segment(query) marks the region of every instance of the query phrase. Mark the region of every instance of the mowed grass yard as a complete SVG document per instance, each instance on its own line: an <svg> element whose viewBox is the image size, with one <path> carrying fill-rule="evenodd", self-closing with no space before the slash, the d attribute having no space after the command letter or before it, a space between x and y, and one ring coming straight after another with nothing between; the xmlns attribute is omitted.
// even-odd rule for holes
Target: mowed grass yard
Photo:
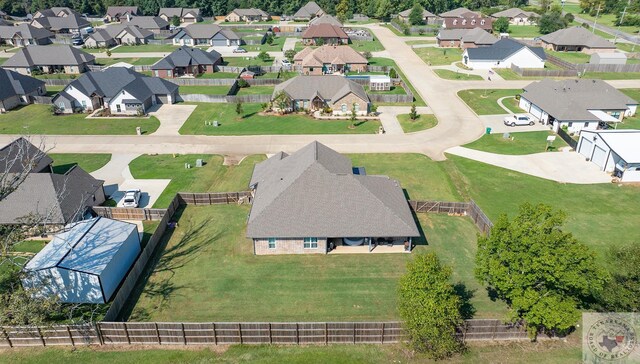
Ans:
<svg viewBox="0 0 640 364"><path fill-rule="evenodd" d="M468 74L461 72L455 72L450 70L444 69L435 69L434 72L441 78L449 80L456 80L475 81L479 81L484 79L481 76L473 74Z"/></svg>
<svg viewBox="0 0 640 364"><path fill-rule="evenodd" d="M443 65L448 65L452 63L460 61L462 56L462 50L457 48L445 48L427 47L425 48L413 48L414 51L426 64L434 66Z"/></svg>
<svg viewBox="0 0 640 364"><path fill-rule="evenodd" d="M246 103L242 105L243 111L241 118L236 112L236 104L223 104L197 103L197 107L181 128L179 134L218 135L263 135L286 134L372 134L378 131L380 123L376 120L364 121L356 120L354 129L350 129L351 121L347 120L316 120L309 116L301 114L277 115L260 115L262 108L260 104ZM220 123L219 127L204 125L205 121L216 121Z"/></svg>
<svg viewBox="0 0 640 364"><path fill-rule="evenodd" d="M108 118L86 119L87 114L52 115L49 105L28 105L10 111L0 116L0 134L33 134L72 135L136 135L136 127L140 126L145 134L153 133L159 127L160 123L156 117L142 118Z"/></svg>
<svg viewBox="0 0 640 364"><path fill-rule="evenodd" d="M513 155L521 155L545 152L547 144L546 140L547 136L554 135L552 131L537 131L533 132L520 132L510 133L511 137L508 139L504 138L502 133L483 135L480 139L463 146L468 148L493 153ZM548 150L549 151L556 151L567 145L561 138L557 137Z"/></svg>
<svg viewBox="0 0 640 364"><path fill-rule="evenodd" d="M87 154L73 153L47 153L54 160L53 169L55 173L64 173L76 164L78 165L87 172L91 173L101 168L109 162L111 158L111 154L93 154L85 153Z"/></svg>
<svg viewBox="0 0 640 364"><path fill-rule="evenodd" d="M418 119L414 120L410 120L409 114L401 114L396 116L404 132L408 133L420 131L432 128L436 126L438 122L436 118L433 114L422 114L418 115Z"/></svg>
<svg viewBox="0 0 640 364"><path fill-rule="evenodd" d="M478 115L485 115L506 114L505 110L501 108L497 102L498 99L509 96L515 96L523 91L520 89L471 89L469 90L462 90L458 92L458 96ZM505 106L510 108L513 107L513 102L510 106L507 99L503 100Z"/></svg>

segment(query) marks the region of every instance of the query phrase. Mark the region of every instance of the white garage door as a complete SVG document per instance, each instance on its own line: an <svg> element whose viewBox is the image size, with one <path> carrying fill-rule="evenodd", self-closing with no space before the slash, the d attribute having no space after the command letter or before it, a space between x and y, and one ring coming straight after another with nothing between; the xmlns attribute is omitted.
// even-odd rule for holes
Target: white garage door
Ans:
<svg viewBox="0 0 640 364"><path fill-rule="evenodd" d="M538 119L540 119L542 115L542 110L538 107L536 105L532 104L531 106L530 113L535 117Z"/></svg>
<svg viewBox="0 0 640 364"><path fill-rule="evenodd" d="M590 158L593 146L593 142L592 141L585 138L582 138L582 140L578 152L584 156L588 158Z"/></svg>
<svg viewBox="0 0 640 364"><path fill-rule="evenodd" d="M593 153L592 160L592 161L602 169L603 168L604 168L606 162L607 152L603 149L597 146L596 145Z"/></svg>

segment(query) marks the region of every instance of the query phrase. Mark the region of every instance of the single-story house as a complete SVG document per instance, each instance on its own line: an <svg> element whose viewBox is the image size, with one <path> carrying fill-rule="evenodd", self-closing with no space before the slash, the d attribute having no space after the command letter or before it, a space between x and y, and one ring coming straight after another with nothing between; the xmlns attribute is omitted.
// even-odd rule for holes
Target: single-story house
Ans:
<svg viewBox="0 0 640 364"><path fill-rule="evenodd" d="M351 161L346 157L318 142L313 142L290 155L282 151L255 166L250 184L253 195L253 201L247 225L247 237L253 240L255 255L298 254L327 254L332 247L348 250L350 246L369 245L369 252L379 243L411 246L411 239L420 236L408 203L399 182L386 176L369 176L364 173L364 168L353 168Z"/></svg>
<svg viewBox="0 0 640 364"><path fill-rule="evenodd" d="M589 64L614 64L623 65L627 63L627 57L625 53L619 52L613 52L609 53L591 53Z"/></svg>
<svg viewBox="0 0 640 364"><path fill-rule="evenodd" d="M536 22L539 15L533 12L527 11L522 10L518 8L512 8L495 13L491 15L496 20L502 17L506 17L511 25L534 25Z"/></svg>
<svg viewBox="0 0 640 364"><path fill-rule="evenodd" d="M467 16L463 16L456 18L445 18L442 27L446 29L472 29L478 27L487 31L488 32L492 32L493 19L474 15L469 15Z"/></svg>
<svg viewBox="0 0 640 364"><path fill-rule="evenodd" d="M317 75L350 72L366 72L368 61L363 55L347 45L340 45L336 46L330 45L325 45L317 48L306 47L295 55L293 59L294 65L302 67L302 73L308 75Z"/></svg>
<svg viewBox="0 0 640 364"><path fill-rule="evenodd" d="M341 27L329 24L319 24L310 26L302 33L302 41L304 45L331 45L348 44L350 39Z"/></svg>
<svg viewBox="0 0 640 364"><path fill-rule="evenodd" d="M116 24L114 25L110 25L104 28L97 29L86 38L85 39L85 47L94 48L103 48L110 47L121 44L133 45L138 44L146 44L154 38L154 33L149 30L140 28L136 26L131 26L123 24Z"/></svg>
<svg viewBox="0 0 640 364"><path fill-rule="evenodd" d="M42 96L46 94L46 87L44 81L3 68L0 68L0 92L0 113L3 113L20 105L25 105L30 104L33 100L33 96Z"/></svg>
<svg viewBox="0 0 640 364"><path fill-rule="evenodd" d="M240 37L230 29L224 28L216 24L190 24L182 29L172 37L174 45L189 46L203 45L235 47L240 46L242 41Z"/></svg>
<svg viewBox="0 0 640 364"><path fill-rule="evenodd" d="M425 24L435 24L438 18L439 17L425 9L423 9L422 15L422 19ZM402 11L398 13L398 18L402 21L406 23L409 23L409 17L412 10L412 8L409 8L409 9Z"/></svg>
<svg viewBox="0 0 640 364"><path fill-rule="evenodd" d="M530 68L543 69L545 64L546 56L543 47L532 47L509 38L504 38L489 46L465 49L462 56L463 63L468 67L475 69L510 68L512 64L521 68Z"/></svg>
<svg viewBox="0 0 640 364"><path fill-rule="evenodd" d="M545 49L556 51L572 51L581 52L589 54L599 52L614 52L616 48L615 44L595 34L581 26L574 26L569 28L561 29L552 33L541 36L540 39Z"/></svg>
<svg viewBox="0 0 640 364"><path fill-rule="evenodd" d="M470 48L490 46L499 40L496 37L481 28L477 27L472 29L441 29L437 35L438 47L452 47L465 49Z"/></svg>
<svg viewBox="0 0 640 364"><path fill-rule="evenodd" d="M70 113L77 109L85 111L91 111L101 108L109 110L111 114L134 115L140 112L145 113L152 105L161 104L174 104L178 97L178 89L177 85L161 78L145 76L131 69L120 67L112 67L99 71L88 72L70 83L59 93L53 98L52 102L62 113Z"/></svg>
<svg viewBox="0 0 640 364"><path fill-rule="evenodd" d="M122 20L128 20L135 16L140 15L139 10L137 6L108 6L106 14L104 19L108 22L119 22Z"/></svg>
<svg viewBox="0 0 640 364"><path fill-rule="evenodd" d="M604 124L621 122L625 116L632 116L636 113L638 102L601 80L589 79L573 79L557 81L545 79L540 81L534 82L525 87L520 95L519 107L528 112L545 125L550 125L556 133L560 128L565 128L571 133L576 133L582 130L597 130Z"/></svg>
<svg viewBox="0 0 640 364"><path fill-rule="evenodd" d="M337 18L333 16L328 14L324 14L324 15L317 17L314 18L309 21L309 26L321 24L328 24L339 27L343 27L343 25Z"/></svg>
<svg viewBox="0 0 640 364"><path fill-rule="evenodd" d="M123 24L130 26L136 26L140 28L145 29L157 34L164 30L169 30L170 24L165 20L160 17L156 16L137 16L128 21L120 22Z"/></svg>
<svg viewBox="0 0 640 364"><path fill-rule="evenodd" d="M467 8L463 7L458 7L460 8L453 9L449 11L439 14L439 17L444 18L458 18L462 16L467 16L474 15L478 16L482 15L478 12L476 12L472 11Z"/></svg>
<svg viewBox="0 0 640 364"><path fill-rule="evenodd" d="M60 34L79 33L81 29L86 28L91 26L91 23L86 19L77 13L73 13L62 17L41 17L33 19L30 24L34 26L34 27L46 29L54 33Z"/></svg>
<svg viewBox="0 0 640 364"><path fill-rule="evenodd" d="M151 68L155 77L168 78L179 77L187 75L194 77L204 73L215 73L215 66L221 64L223 61L222 55L214 50L208 52L199 48L194 48L183 46L177 49L156 63Z"/></svg>
<svg viewBox="0 0 640 364"><path fill-rule="evenodd" d="M53 7L51 8L37 11L33 14L33 18L50 17L63 17L68 16L72 14L79 14L71 8L67 7Z"/></svg>
<svg viewBox="0 0 640 364"><path fill-rule="evenodd" d="M4 68L28 75L35 71L45 73L56 73L77 74L82 73L88 70L87 66L95 64L95 56L73 47L69 45L54 45L46 46L34 45L20 49L10 58L3 64Z"/></svg>
<svg viewBox="0 0 640 364"><path fill-rule="evenodd" d="M577 148L577 151L599 167L603 171L608 172L619 178L621 182L640 182L640 136L640 130L627 129L625 130L585 130L580 133L580 137Z"/></svg>
<svg viewBox="0 0 640 364"><path fill-rule="evenodd" d="M194 23L202 21L201 13L199 8L160 8L158 15L160 17L168 22L172 21L173 17L179 18L181 23Z"/></svg>
<svg viewBox="0 0 640 364"><path fill-rule="evenodd" d="M302 7L298 9L298 10L293 16L294 20L299 21L308 21L316 17L319 17L327 13L314 1L310 1Z"/></svg>
<svg viewBox="0 0 640 364"><path fill-rule="evenodd" d="M0 173L44 173L52 173L52 169L53 159L39 148L34 145L26 138L20 137L0 149Z"/></svg>
<svg viewBox="0 0 640 364"><path fill-rule="evenodd" d="M271 20L271 16L266 12L260 9L255 8L243 9L237 8L232 11L225 17L225 21L230 22L240 22L267 21Z"/></svg>
<svg viewBox="0 0 640 364"><path fill-rule="evenodd" d="M23 47L29 45L46 45L52 43L53 33L46 29L38 28L26 23L23 23L16 26L0 26L0 43L15 46Z"/></svg>
<svg viewBox="0 0 640 364"><path fill-rule="evenodd" d="M308 76L301 75L290 79L276 86L273 93L274 100L284 94L289 99L289 107L284 111L293 111L308 110L312 111L321 110L327 107L332 108L332 115L350 115L354 107L357 115L367 115L369 112L370 102L369 98L364 89L361 85L342 76L334 75ZM274 110L279 111L278 107L277 103L274 103Z"/></svg>
<svg viewBox="0 0 640 364"><path fill-rule="evenodd" d="M38 297L58 296L61 302L103 304L109 302L141 252L141 244L136 224L100 217L90 219L70 224L29 261L23 269L25 276L22 280L23 287L35 290L33 296Z"/></svg>

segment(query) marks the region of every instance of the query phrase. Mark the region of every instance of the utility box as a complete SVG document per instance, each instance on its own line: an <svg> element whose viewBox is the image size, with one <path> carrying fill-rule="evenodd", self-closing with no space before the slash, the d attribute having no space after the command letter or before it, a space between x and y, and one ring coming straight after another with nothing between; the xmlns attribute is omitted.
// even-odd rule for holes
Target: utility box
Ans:
<svg viewBox="0 0 640 364"><path fill-rule="evenodd" d="M201 159L197 159L196 162L196 167L203 167L203 160Z"/></svg>

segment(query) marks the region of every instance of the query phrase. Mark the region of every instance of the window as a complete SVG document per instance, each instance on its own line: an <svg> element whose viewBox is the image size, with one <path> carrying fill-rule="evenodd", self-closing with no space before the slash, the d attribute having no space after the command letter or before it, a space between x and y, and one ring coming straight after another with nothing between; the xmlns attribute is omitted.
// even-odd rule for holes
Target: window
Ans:
<svg viewBox="0 0 640 364"><path fill-rule="evenodd" d="M483 20L485 19L481 20L481 25L484 25L485 24L485 20Z"/></svg>
<svg viewBox="0 0 640 364"><path fill-rule="evenodd" d="M454 19L453 21L453 25L456 25L457 23L457 19Z"/></svg>
<svg viewBox="0 0 640 364"><path fill-rule="evenodd" d="M475 19L471 21L471 24L474 25L476 24L476 20Z"/></svg>
<svg viewBox="0 0 640 364"><path fill-rule="evenodd" d="M82 100L81 102L83 110L84 109L86 108L86 100Z"/></svg>
<svg viewBox="0 0 640 364"><path fill-rule="evenodd" d="M585 122L584 125L585 128L589 127L589 122Z"/></svg>
<svg viewBox="0 0 640 364"><path fill-rule="evenodd" d="M568 122L568 127L572 127L573 122L572 124L572 122Z"/></svg>
<svg viewBox="0 0 640 364"><path fill-rule="evenodd" d="M276 247L276 239L274 238L269 238L268 241L268 248L271 249L275 249Z"/></svg>
<svg viewBox="0 0 640 364"><path fill-rule="evenodd" d="M116 110L119 114L121 111L121 106L120 104L116 104Z"/></svg>
<svg viewBox="0 0 640 364"><path fill-rule="evenodd" d="M304 248L307 249L316 249L318 246L317 242L317 238L304 238Z"/></svg>
<svg viewBox="0 0 640 364"><path fill-rule="evenodd" d="M462 25L466 25L466 19L463 19L462 24Z"/></svg>
<svg viewBox="0 0 640 364"><path fill-rule="evenodd" d="M341 106L341 111L344 113L348 112L347 111L347 105L343 103Z"/></svg>
<svg viewBox="0 0 640 364"><path fill-rule="evenodd" d="M360 107L359 103L355 103L354 107L355 109L355 111L356 113L360 111Z"/></svg>
<svg viewBox="0 0 640 364"><path fill-rule="evenodd" d="M614 112L611 112L611 116L615 118L618 118L619 120L621 113L618 111Z"/></svg>

